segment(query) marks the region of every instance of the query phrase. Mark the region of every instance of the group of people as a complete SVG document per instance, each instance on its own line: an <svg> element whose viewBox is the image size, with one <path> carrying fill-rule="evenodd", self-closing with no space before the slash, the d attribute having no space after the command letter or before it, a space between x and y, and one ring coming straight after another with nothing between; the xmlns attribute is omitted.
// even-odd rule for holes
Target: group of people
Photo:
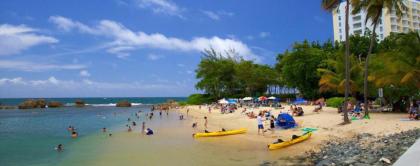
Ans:
<svg viewBox="0 0 420 166"><path fill-rule="evenodd" d="M256 119L257 119L258 127L258 136L261 132L264 137L264 133L268 131L269 130L274 134L275 128L275 122L276 118L268 111L262 112L264 111L260 111ZM265 121L269 121L269 129L267 126L267 129L264 128L264 123Z"/></svg>
<svg viewBox="0 0 420 166"><path fill-rule="evenodd" d="M294 104L293 104L291 105L290 106L290 110L292 115L295 116L303 116L304 114L303 108L302 107L298 107Z"/></svg>

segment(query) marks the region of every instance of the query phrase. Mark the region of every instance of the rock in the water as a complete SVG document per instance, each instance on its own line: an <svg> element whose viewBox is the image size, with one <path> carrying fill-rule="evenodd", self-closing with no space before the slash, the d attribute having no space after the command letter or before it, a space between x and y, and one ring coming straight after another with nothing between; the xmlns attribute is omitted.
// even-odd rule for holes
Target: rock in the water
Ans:
<svg viewBox="0 0 420 166"><path fill-rule="evenodd" d="M18 105L18 108L21 109L26 109L41 108L45 108L46 106L46 101L43 99L33 100L35 99L28 99L30 100L26 100Z"/></svg>
<svg viewBox="0 0 420 166"><path fill-rule="evenodd" d="M63 106L64 105L60 102L56 101L52 101L48 103L48 107L51 108L55 108Z"/></svg>
<svg viewBox="0 0 420 166"><path fill-rule="evenodd" d="M78 98L75 102L75 106L78 107L84 107L85 106L85 102L83 100L79 99Z"/></svg>
<svg viewBox="0 0 420 166"><path fill-rule="evenodd" d="M116 107L131 107L132 106L130 102L126 101L119 101L116 105Z"/></svg>

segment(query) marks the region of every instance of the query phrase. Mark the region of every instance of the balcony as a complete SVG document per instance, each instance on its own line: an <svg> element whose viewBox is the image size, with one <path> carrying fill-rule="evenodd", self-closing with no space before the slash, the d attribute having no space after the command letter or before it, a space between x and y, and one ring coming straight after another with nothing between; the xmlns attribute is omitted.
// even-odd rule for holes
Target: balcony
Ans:
<svg viewBox="0 0 420 166"><path fill-rule="evenodd" d="M357 23L353 24L353 27L354 29L361 28L361 23Z"/></svg>

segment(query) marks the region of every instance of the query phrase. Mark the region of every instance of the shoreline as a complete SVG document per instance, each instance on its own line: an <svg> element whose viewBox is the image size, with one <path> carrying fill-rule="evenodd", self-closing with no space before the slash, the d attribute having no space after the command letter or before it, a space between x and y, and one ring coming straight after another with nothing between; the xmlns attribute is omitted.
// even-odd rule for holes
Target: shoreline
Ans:
<svg viewBox="0 0 420 166"><path fill-rule="evenodd" d="M193 121L198 123L198 129L203 131L204 116L208 117L208 127L209 131L216 131L222 128L229 129L247 128L248 132L240 135L241 139L245 139L251 143L260 144L260 146L266 148L267 145L273 142L278 138L285 140L289 140L293 134L299 135L302 133L301 128L309 127L318 129L309 140L276 151L286 152L287 155L281 157L292 157L301 155L309 151L319 151L322 146L327 142L336 139L350 139L359 134L367 133L377 137L393 134L408 130L420 128L420 123L415 121L403 121L409 115L396 113L372 113L370 120L355 120L350 124L342 126L338 125L342 120L342 116L336 112L336 108L328 107L324 107L320 113L313 113L314 106L301 106L305 112L305 115L301 117L294 117L299 126L295 128L287 130L276 128L274 135L269 131L263 136L257 134L257 124L256 119L249 119L246 115L241 113L243 108L240 108L233 113L225 114L221 114L219 109L212 109L212 113L208 113L207 107L202 106L201 111L196 104L192 106L188 106L178 109L178 113L186 115L186 110L190 109L187 117L191 117ZM275 109L268 107L262 107L260 108L247 108L247 110L257 113L262 110L271 110L275 116L282 112L286 112L287 108L283 109Z"/></svg>

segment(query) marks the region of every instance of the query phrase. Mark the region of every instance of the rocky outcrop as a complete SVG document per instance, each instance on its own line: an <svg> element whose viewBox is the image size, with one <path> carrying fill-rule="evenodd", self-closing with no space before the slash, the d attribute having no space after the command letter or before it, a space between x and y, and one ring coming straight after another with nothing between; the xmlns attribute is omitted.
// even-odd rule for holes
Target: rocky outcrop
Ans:
<svg viewBox="0 0 420 166"><path fill-rule="evenodd" d="M130 102L126 101L119 101L116 105L116 107L131 107L132 106Z"/></svg>
<svg viewBox="0 0 420 166"><path fill-rule="evenodd" d="M33 100L35 99L28 99L30 100L26 100L18 105L18 108L21 109L26 109L41 108L45 108L46 106L47 105L45 100L43 99Z"/></svg>
<svg viewBox="0 0 420 166"><path fill-rule="evenodd" d="M396 161L420 136L420 129L412 129L414 130L405 131L395 134L378 137L366 133L360 134L350 139L342 140L333 140L325 143L323 147L318 151L307 152L306 155L295 158L301 163L311 163L310 165L322 166L337 165L390 165Z"/></svg>
<svg viewBox="0 0 420 166"><path fill-rule="evenodd" d="M63 106L64 105L60 102L56 101L50 101L52 102L48 102L48 108L55 108Z"/></svg>
<svg viewBox="0 0 420 166"><path fill-rule="evenodd" d="M79 99L78 99L76 100L75 101L75 106L78 107L84 107L85 106L85 102L83 100Z"/></svg>
<svg viewBox="0 0 420 166"><path fill-rule="evenodd" d="M46 102L44 99L38 99L40 100L36 100L37 107L42 108L46 108L47 103Z"/></svg>

